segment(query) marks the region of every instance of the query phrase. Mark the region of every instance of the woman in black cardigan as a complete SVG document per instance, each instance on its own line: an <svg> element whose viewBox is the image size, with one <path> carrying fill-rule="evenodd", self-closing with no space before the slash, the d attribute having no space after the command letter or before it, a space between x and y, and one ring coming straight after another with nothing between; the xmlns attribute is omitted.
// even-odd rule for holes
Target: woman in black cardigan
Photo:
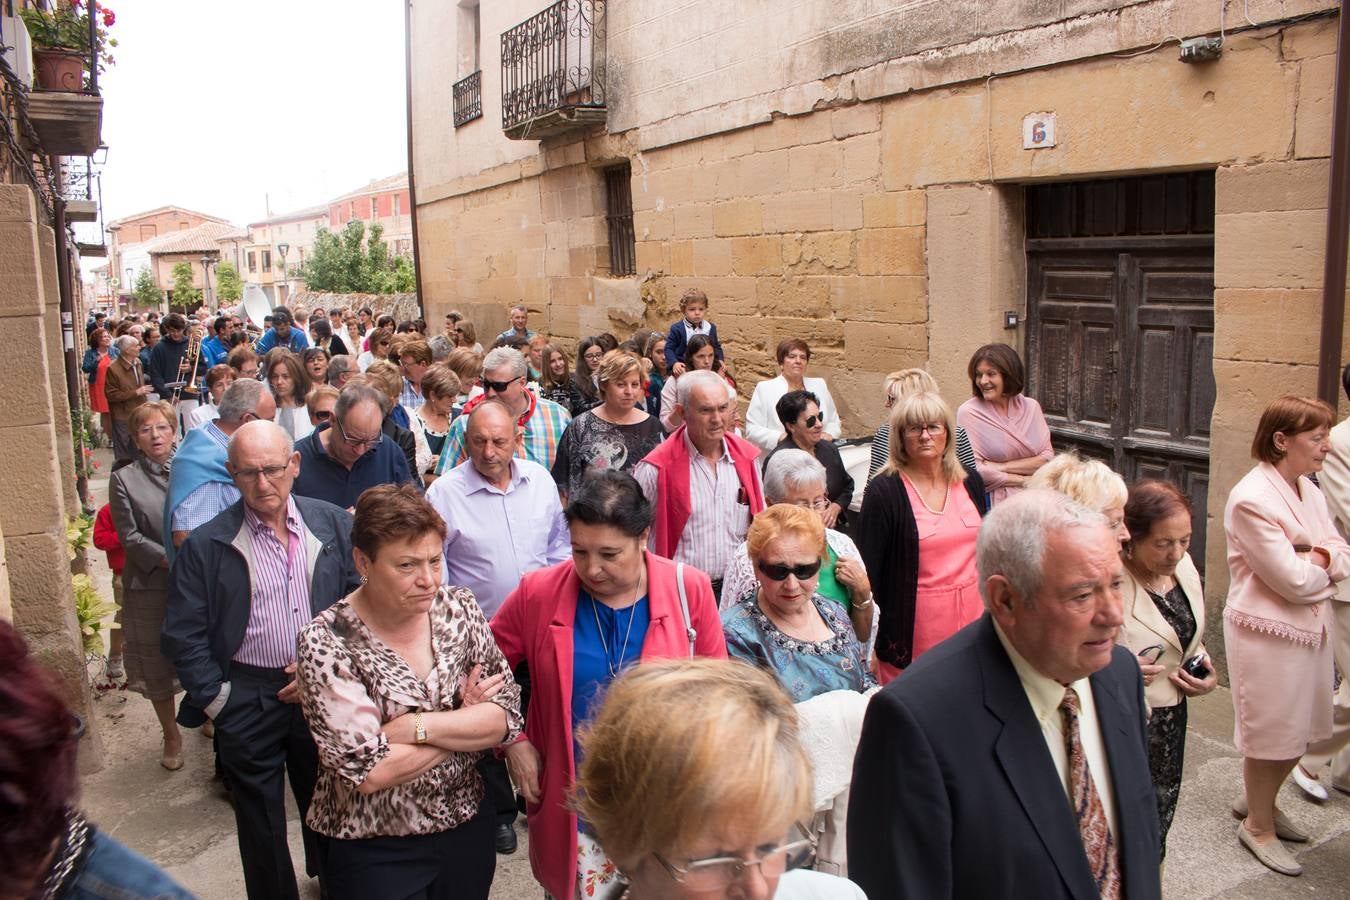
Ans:
<svg viewBox="0 0 1350 900"><path fill-rule="evenodd" d="M855 538L874 588L874 598L881 611L876 650L882 683L894 678L918 656L983 614L975 565L975 546L981 520L987 509L983 482L975 471L963 468L955 456L955 420L947 404L935 393L927 392L904 397L891 412L889 462L866 487Z"/></svg>

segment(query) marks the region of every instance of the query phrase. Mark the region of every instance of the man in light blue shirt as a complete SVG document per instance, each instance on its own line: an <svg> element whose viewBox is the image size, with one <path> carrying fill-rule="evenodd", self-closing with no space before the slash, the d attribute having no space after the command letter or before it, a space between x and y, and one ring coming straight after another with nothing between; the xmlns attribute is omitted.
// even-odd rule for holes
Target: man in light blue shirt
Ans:
<svg viewBox="0 0 1350 900"><path fill-rule="evenodd" d="M514 417L501 401L491 400L479 404L469 415L466 432L468 459L436 480L427 491L427 499L446 521L445 559L448 584L469 587L489 620L526 572L564 561L570 554L570 537L555 484L548 470L541 465L514 455L521 437Z"/></svg>
<svg viewBox="0 0 1350 900"><path fill-rule="evenodd" d="M536 332L528 328L528 308L522 303L517 303L509 309L509 318L512 326L499 334L496 340L500 343L514 336L522 337L527 341L535 337Z"/></svg>
<svg viewBox="0 0 1350 900"><path fill-rule="evenodd" d="M263 356L274 347L283 346L298 354L309 347L310 343L302 328L293 327L294 320L290 308L283 306L279 306L273 309L271 328L264 333L255 345L255 350L259 356Z"/></svg>

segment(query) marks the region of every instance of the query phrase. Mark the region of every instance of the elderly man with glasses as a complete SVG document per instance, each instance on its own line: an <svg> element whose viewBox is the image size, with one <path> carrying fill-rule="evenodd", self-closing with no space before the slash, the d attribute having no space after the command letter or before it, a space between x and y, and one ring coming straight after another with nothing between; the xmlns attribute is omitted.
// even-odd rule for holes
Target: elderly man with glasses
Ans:
<svg viewBox="0 0 1350 900"><path fill-rule="evenodd" d="M516 454L551 469L556 456L558 444L571 419L569 412L558 404L537 395L527 387L528 367L525 357L520 351L508 348L498 348L489 352L484 361L482 371L483 394L465 404L463 414L451 423L436 469L438 476L469 458L465 446L465 434L469 412L486 399L494 397L501 401L516 418L517 425L522 429L521 443L516 447Z"/></svg>
<svg viewBox="0 0 1350 900"><path fill-rule="evenodd" d="M324 500L346 509L353 508L359 495L368 488L383 484L416 483L408 467L406 456L397 444L382 432L383 411L381 394L367 385L351 385L343 390L334 408L331 423L323 423L297 444L301 470L293 485L296 495Z"/></svg>
<svg viewBox="0 0 1350 900"><path fill-rule="evenodd" d="M359 586L350 539L352 516L330 504L294 496L293 485L300 464L289 435L272 422L254 421L241 425L230 438L227 467L242 499L193 532L181 546L170 572L168 609L161 642L162 653L172 661L186 695L178 712L178 723L193 728L209 719L214 723L219 757L232 792L246 893L250 899L295 900L300 896L288 847L284 787L288 779L299 811L308 875L319 876L322 863L318 838L304 823L317 778L318 754L300 707L294 672L297 634L313 617Z"/></svg>

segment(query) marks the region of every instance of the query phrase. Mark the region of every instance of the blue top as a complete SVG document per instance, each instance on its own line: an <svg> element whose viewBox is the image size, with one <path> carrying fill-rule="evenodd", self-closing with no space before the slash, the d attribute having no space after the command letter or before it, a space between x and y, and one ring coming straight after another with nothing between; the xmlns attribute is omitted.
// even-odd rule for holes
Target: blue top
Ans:
<svg viewBox="0 0 1350 900"><path fill-rule="evenodd" d="M90 837L92 845L77 876L64 895L69 900L104 900L108 898L156 898L160 900L191 900L195 895L184 889L153 863L95 829Z"/></svg>
<svg viewBox="0 0 1350 900"><path fill-rule="evenodd" d="M758 666L776 677L795 702L801 702L820 694L835 690L866 691L877 684L864 662L865 651L840 606L814 593L812 603L834 635L825 641L813 642L799 640L780 631L760 608L755 593L749 593L736 604L722 611L721 618L729 656Z"/></svg>
<svg viewBox="0 0 1350 900"><path fill-rule="evenodd" d="M201 352L208 369L218 364L226 363L229 351L219 337L212 335L201 341Z"/></svg>
<svg viewBox="0 0 1350 900"><path fill-rule="evenodd" d="M598 708L597 699L602 697L612 678L611 669L616 673L638 662L650 621L650 609L648 597L644 595L632 606L617 610L597 601L582 588L579 592L574 622L573 644L572 723L575 765L580 768L581 751L576 736L582 725L589 721ZM579 829L588 833L586 824L578 817Z"/></svg>
<svg viewBox="0 0 1350 900"><path fill-rule="evenodd" d="M302 330L292 325L286 346L294 352L299 353L310 347L310 342ZM274 328L269 328L258 341L254 350L261 356L278 345L279 339Z"/></svg>
<svg viewBox="0 0 1350 900"><path fill-rule="evenodd" d="M362 492L371 487L386 484L396 484L414 481L402 449L386 435L381 435L381 441L358 458L350 470L331 458L321 443L320 435L332 426L325 422L295 445L300 455L300 472L292 488L295 495L323 500L345 509L353 507Z"/></svg>

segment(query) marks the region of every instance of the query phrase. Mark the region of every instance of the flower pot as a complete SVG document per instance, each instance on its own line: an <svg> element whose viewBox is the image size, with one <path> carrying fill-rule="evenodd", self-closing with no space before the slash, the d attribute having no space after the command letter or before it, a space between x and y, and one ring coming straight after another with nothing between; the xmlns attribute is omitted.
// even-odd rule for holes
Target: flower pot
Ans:
<svg viewBox="0 0 1350 900"><path fill-rule="evenodd" d="M33 51L36 85L37 89L70 92L81 92L84 86L84 55L82 51L62 48L34 47Z"/></svg>

